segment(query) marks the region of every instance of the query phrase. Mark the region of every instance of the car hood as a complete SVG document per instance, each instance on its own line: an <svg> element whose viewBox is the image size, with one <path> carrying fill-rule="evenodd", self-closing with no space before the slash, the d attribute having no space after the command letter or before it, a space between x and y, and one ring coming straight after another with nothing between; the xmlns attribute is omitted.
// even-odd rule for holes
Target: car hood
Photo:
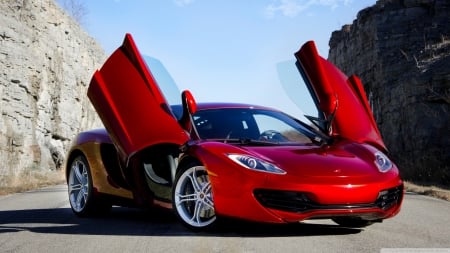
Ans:
<svg viewBox="0 0 450 253"><path fill-rule="evenodd" d="M368 150L357 144L351 143L346 143L332 146L295 146L261 147L242 147L257 156L262 157L275 164L284 170L290 175L298 176L302 178L308 177L323 178L334 177L332 178L340 177L344 178L353 177L371 177L375 174L380 174L373 161L373 157Z"/></svg>
<svg viewBox="0 0 450 253"><path fill-rule="evenodd" d="M313 41L310 41L303 45L299 51L295 53L297 60L297 67L303 76L319 111L323 113L326 121L328 134L332 136L337 136L360 143L369 143L384 151L387 151L367 100L366 94L358 77L354 75L349 78L331 63L319 55Z"/></svg>

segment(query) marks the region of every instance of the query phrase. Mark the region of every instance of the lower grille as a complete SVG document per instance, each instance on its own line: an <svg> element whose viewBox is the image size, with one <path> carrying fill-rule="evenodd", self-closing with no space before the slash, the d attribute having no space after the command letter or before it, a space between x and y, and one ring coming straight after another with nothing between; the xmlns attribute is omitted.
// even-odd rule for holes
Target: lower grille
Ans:
<svg viewBox="0 0 450 253"><path fill-rule="evenodd" d="M304 193L300 192L289 191L285 191L265 190L260 189L254 191L254 195L259 202L264 206L270 208L286 211L293 212L303 212L312 209L315 205Z"/></svg>
<svg viewBox="0 0 450 253"><path fill-rule="evenodd" d="M381 191L375 203L361 204L356 204L350 205L346 204L338 205L326 205L315 203L307 197L307 193L303 192L270 190L264 189L258 189L254 191L254 195L260 204L261 204L265 207L283 211L301 213L316 210L344 210L364 208L379 208L385 210L400 202L403 195L403 186L399 186L397 187Z"/></svg>

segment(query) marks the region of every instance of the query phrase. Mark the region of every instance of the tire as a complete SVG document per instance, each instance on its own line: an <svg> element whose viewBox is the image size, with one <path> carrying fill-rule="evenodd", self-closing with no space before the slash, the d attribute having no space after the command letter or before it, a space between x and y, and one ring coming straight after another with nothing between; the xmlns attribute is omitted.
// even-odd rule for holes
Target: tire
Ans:
<svg viewBox="0 0 450 253"><path fill-rule="evenodd" d="M173 209L178 217L185 226L194 231L211 229L217 224L217 218L215 212L211 184L205 167L196 163L192 163L179 171L175 180L172 193L173 205Z"/></svg>
<svg viewBox="0 0 450 253"><path fill-rule="evenodd" d="M332 219L333 221L341 226L351 228L361 228L369 226L369 225L373 224L373 221L365 220L362 219L357 217L337 217Z"/></svg>
<svg viewBox="0 0 450 253"><path fill-rule="evenodd" d="M78 217L88 217L101 215L109 212L111 208L111 204L94 195L93 187L93 183L91 175L90 167L86 159L83 155L77 155L72 161L69 166L68 189L69 201L72 210Z"/></svg>

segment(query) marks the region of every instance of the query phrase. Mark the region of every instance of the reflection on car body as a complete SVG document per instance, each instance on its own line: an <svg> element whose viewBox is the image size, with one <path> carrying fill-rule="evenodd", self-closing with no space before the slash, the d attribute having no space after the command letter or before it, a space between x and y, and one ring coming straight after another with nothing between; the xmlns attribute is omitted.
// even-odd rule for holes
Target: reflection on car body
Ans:
<svg viewBox="0 0 450 253"><path fill-rule="evenodd" d="M131 36L127 34L123 44L108 59L100 70L95 72L88 90L88 95L106 128L79 133L69 152L66 170L70 204L74 213L80 216L98 215L107 211L114 205L138 207L160 206L173 209L183 224L192 229L205 229L214 226L221 217L230 217L260 222L283 223L319 218L332 219L342 226L363 227L393 216L399 212L403 196L403 184L396 166L390 159L369 107L359 79L354 76L347 78L337 68L317 54L314 43L308 42L295 55L298 61L294 65L310 91L318 109L318 117L309 117L315 124L305 123L278 110L261 106L235 103L197 103L189 90L181 93L181 101L175 104L167 102L161 88L170 78L157 77L158 67L144 61ZM352 118L359 118L356 125Z"/></svg>

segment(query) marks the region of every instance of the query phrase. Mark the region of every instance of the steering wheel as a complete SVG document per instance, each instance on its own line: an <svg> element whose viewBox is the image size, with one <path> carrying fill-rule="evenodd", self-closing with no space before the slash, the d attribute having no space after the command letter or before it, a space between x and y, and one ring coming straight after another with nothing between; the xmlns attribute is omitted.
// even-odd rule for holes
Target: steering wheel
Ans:
<svg viewBox="0 0 450 253"><path fill-rule="evenodd" d="M273 130L267 130L263 132L262 132L259 137L260 140L269 141L274 141L278 142L287 141L287 140L280 132Z"/></svg>

